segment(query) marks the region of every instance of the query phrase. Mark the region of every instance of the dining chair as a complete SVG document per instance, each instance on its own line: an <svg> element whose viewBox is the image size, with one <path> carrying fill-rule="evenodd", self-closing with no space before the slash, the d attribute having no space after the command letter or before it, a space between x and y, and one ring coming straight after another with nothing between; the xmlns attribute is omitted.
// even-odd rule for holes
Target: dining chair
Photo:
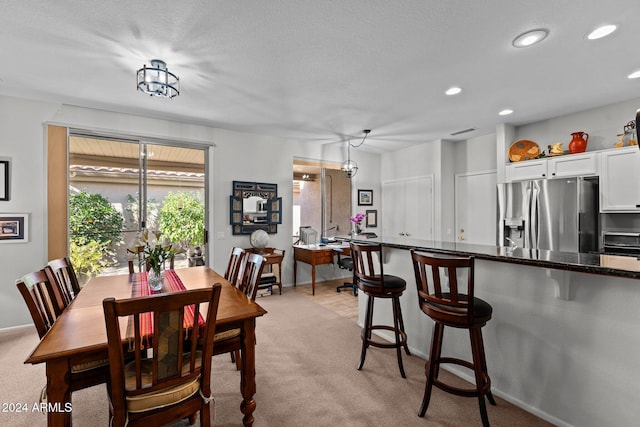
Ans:
<svg viewBox="0 0 640 427"><path fill-rule="evenodd" d="M407 342L407 336L405 331L400 302L400 297L406 289L406 281L398 276L384 274L383 267L383 253L381 244L367 244L350 242L351 256L354 262L354 268L356 284L361 291L367 296L367 306L364 325L361 335L362 343L361 357L358 370L362 369L365 363L366 353L369 346L381 348L395 348L401 377L406 378L402 360L401 350L403 347L407 355L411 355ZM387 325L373 324L374 310L374 303L375 299L390 299L393 316L393 325ZM373 338L373 332L381 330L393 332L395 340L391 343Z"/></svg>
<svg viewBox="0 0 640 427"><path fill-rule="evenodd" d="M226 279L235 286L236 284L240 269L246 253L243 248L237 247L233 247L229 258L226 271L224 275L225 279Z"/></svg>
<svg viewBox="0 0 640 427"><path fill-rule="evenodd" d="M419 309L435 322L428 361L425 367L426 381L425 390L419 416L423 417L428 409L433 385L450 394L468 397L477 397L483 426L489 426L485 398L493 405L497 405L491 391L491 383L487 370L486 359L481 328L492 318L492 306L483 300L474 296L474 256L464 257L424 253L412 249L411 253L418 295ZM471 344L472 361L451 357L442 357L444 330L445 326L468 330ZM442 364L453 364L467 368L474 372L475 384L473 388L465 388L445 383L439 379L440 368Z"/></svg>
<svg viewBox="0 0 640 427"><path fill-rule="evenodd" d="M53 284L54 280L52 270L48 267L44 269L30 273L16 281L16 285L28 308L40 339L50 330L59 315L55 314L54 303L55 297ZM108 382L109 380L109 359L104 359L89 361L71 359L71 374L69 378L71 392ZM46 396L43 389L42 397Z"/></svg>
<svg viewBox="0 0 640 427"><path fill-rule="evenodd" d="M51 260L45 268L50 269L60 294L60 299L58 302L58 308L64 310L78 294L80 292L80 288L76 273L71 263L67 257Z"/></svg>
<svg viewBox="0 0 640 427"><path fill-rule="evenodd" d="M145 245L141 245L133 248L127 248L127 253L129 254L128 265L129 274L139 273L144 272L148 272L151 268L150 264L146 261L145 256ZM174 269L175 261L175 256L173 255L169 258L170 264L169 269Z"/></svg>
<svg viewBox="0 0 640 427"><path fill-rule="evenodd" d="M236 287L252 300L255 300L260 282L261 275L265 265L265 258L259 254L251 253L247 253L244 257L237 282ZM227 331L216 333L214 339L216 347L215 351L215 355L227 353L231 353L231 360L236 363L237 370L241 370L240 348L241 350L241 331L238 327Z"/></svg>
<svg viewBox="0 0 640 427"><path fill-rule="evenodd" d="M222 286L218 282L209 289L199 289L120 300L110 298L103 300L103 306L107 335L111 377L108 392L111 418L110 427L164 425L172 421L186 418L194 425L199 412L201 427L210 427L215 409L210 407L213 401L211 386L211 369L217 313ZM134 356L133 360L126 362L122 341L129 340ZM144 328L148 323L144 316L150 317L153 321L153 331ZM129 318L129 326L121 327L121 318ZM134 330L128 335L129 327ZM197 347L199 341L203 346ZM149 346L153 351L147 352Z"/></svg>
<svg viewBox="0 0 640 427"><path fill-rule="evenodd" d="M129 274L133 274L137 272L142 272L146 271L146 266L144 258L144 245L140 245L132 248L127 248L127 253L129 258L128 263ZM137 266L137 271L135 270Z"/></svg>
<svg viewBox="0 0 640 427"><path fill-rule="evenodd" d="M53 279L44 269L26 275L16 281L16 285L26 304L40 338L42 338L51 327L59 315L56 308L56 298L52 283Z"/></svg>

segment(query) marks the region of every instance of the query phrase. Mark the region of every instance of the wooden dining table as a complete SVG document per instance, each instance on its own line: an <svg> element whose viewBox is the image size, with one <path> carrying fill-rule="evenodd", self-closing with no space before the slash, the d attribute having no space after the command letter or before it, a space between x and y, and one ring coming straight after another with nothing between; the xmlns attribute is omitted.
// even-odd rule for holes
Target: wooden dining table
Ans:
<svg viewBox="0 0 640 427"><path fill-rule="evenodd" d="M33 364L46 363L47 397L50 409L47 413L47 426L72 426L71 390L69 380L72 366L81 363L108 359L107 338L102 302L105 298L112 297L117 299L132 298L132 285L141 279L141 273L94 277L89 281L57 320L24 363ZM216 333L235 328L241 328L241 370L240 389L243 400L240 406L244 426L253 426L253 413L257 404L253 398L256 391L255 372L255 332L256 318L268 312L237 289L222 276L208 267L201 266L175 270L186 289L210 288L214 283L222 283L222 288L217 317ZM108 403L104 401L105 412L108 408Z"/></svg>

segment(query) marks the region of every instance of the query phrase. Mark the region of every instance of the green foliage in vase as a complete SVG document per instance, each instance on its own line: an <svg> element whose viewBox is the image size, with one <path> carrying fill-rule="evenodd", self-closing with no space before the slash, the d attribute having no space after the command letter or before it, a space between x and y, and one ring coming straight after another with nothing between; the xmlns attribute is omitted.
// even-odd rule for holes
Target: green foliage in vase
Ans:
<svg viewBox="0 0 640 427"><path fill-rule="evenodd" d="M144 250L144 258L146 262L156 275L159 275L164 266L166 260L169 260L177 254L184 251L178 244L173 243L166 238L161 241L162 232L158 231L143 230L137 237L133 244L129 249L131 253L135 253L137 248L142 246Z"/></svg>
<svg viewBox="0 0 640 427"><path fill-rule="evenodd" d="M204 202L199 194L191 192L184 192L174 193L170 192L163 201L163 205L158 214L159 218L159 229L164 237L174 242L182 242L186 245L193 246L204 244L204 233L205 211Z"/></svg>

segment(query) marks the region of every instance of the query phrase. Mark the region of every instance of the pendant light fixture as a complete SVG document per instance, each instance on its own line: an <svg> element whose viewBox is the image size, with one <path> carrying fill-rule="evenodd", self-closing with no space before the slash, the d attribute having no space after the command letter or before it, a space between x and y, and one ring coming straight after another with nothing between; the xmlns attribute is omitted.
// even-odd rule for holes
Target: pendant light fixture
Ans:
<svg viewBox="0 0 640 427"><path fill-rule="evenodd" d="M137 86L138 90L151 96L163 97L171 99L179 95L179 78L174 74L168 71L167 65L164 61L157 59L152 59L150 67L145 65L137 71Z"/></svg>
<svg viewBox="0 0 640 427"><path fill-rule="evenodd" d="M361 142L357 145L352 145L350 139L348 142L348 159L342 164L341 168L342 172L346 175L346 177L350 179L355 176L358 170L357 162L350 160L350 148L352 147L357 148L361 146L364 142L366 138L371 131L371 130L367 129L363 130L364 136Z"/></svg>

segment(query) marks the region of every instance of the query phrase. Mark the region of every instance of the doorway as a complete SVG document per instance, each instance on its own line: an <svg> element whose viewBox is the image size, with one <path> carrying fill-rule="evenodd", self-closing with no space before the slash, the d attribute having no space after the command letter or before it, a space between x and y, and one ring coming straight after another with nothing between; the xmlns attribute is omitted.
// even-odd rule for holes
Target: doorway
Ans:
<svg viewBox="0 0 640 427"><path fill-rule="evenodd" d="M104 137L71 132L68 139L69 171L69 257L80 276L116 274L128 271L128 259L127 248L132 246L141 230L160 230L164 237L181 244L186 253L176 255L176 268L188 266L188 251L204 245L206 224L206 171L207 147L134 139Z"/></svg>
<svg viewBox="0 0 640 427"><path fill-rule="evenodd" d="M293 225L292 229L293 243L299 241L299 231L301 226L309 226L318 231L318 236L331 238L337 236L349 234L351 226L349 219L351 212L351 181L340 169L341 164L298 159L294 159L293 168Z"/></svg>
<svg viewBox="0 0 640 427"><path fill-rule="evenodd" d="M469 243L491 245L495 245L496 239L497 209L497 197L496 170L459 174L455 175L454 191L455 195L455 240Z"/></svg>

